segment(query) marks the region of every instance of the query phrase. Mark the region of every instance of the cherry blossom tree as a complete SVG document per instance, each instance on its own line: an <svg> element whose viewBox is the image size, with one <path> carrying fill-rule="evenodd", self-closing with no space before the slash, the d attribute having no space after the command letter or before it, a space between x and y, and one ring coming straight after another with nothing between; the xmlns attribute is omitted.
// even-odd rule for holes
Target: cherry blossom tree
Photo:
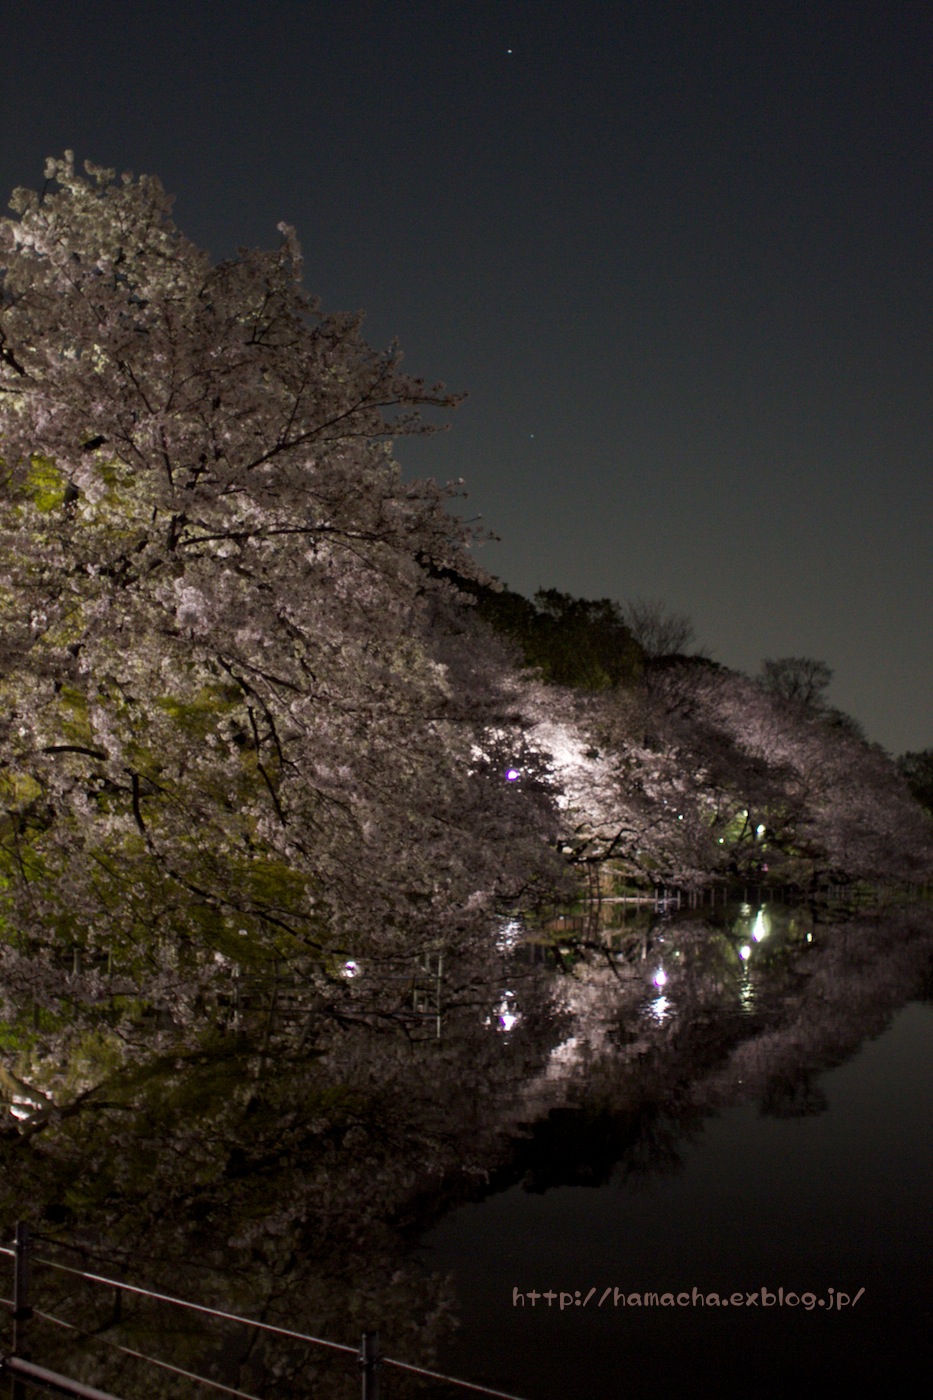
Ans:
<svg viewBox="0 0 933 1400"><path fill-rule="evenodd" d="M685 763L694 763L698 789L706 793L717 844L722 836L722 858L733 872L766 868L772 878L806 881L822 873L861 878L923 880L929 872L933 853L929 828L889 757L879 747L866 742L856 727L818 702L818 697L786 696L718 666L693 667L692 689L686 690L675 674L686 670L681 664L671 678L672 707L667 717L668 742L677 742Z"/></svg>
<svg viewBox="0 0 933 1400"><path fill-rule="evenodd" d="M933 832L889 757L828 710L776 695L751 679L698 657L652 667L640 685L587 694L527 684L524 698L532 741L549 754L560 788L562 830L567 851L578 865L608 865L629 880L694 887L716 880L760 879L805 884L821 877L925 881L933 867Z"/></svg>
<svg viewBox="0 0 933 1400"><path fill-rule="evenodd" d="M461 601L446 575L477 579L465 529L444 508L451 491L430 481L404 482L390 451L394 436L432 430L423 413L453 407L456 397L401 372L398 350L376 351L363 340L359 316L327 315L302 291L300 245L285 224L276 251L245 251L216 266L175 228L161 184L88 165L80 175L69 152L47 164L45 192L18 190L0 227L0 595L3 619L0 647L0 927L7 999L28 998L57 1015L71 1001L112 1003L115 984L192 1018L218 968L266 966L278 959L326 968L347 949L402 950L462 933L487 905L530 879L526 858L547 827L546 780L509 786L484 734L513 735L506 696L488 668L460 665L456 689L451 682Z"/></svg>

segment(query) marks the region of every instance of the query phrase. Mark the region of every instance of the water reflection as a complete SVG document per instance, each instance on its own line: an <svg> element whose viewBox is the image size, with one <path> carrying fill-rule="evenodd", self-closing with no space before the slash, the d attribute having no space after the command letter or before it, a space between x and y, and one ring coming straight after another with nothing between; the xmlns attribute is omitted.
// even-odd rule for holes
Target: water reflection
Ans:
<svg viewBox="0 0 933 1400"><path fill-rule="evenodd" d="M516 1005L516 995L514 991L505 990L492 1018L487 1018L486 1024L494 1024L500 1031L509 1032L520 1022L521 1014Z"/></svg>
<svg viewBox="0 0 933 1400"><path fill-rule="evenodd" d="M653 1000L649 1006L649 1013L657 1022L662 1023L672 1014L672 1004L666 996L662 995Z"/></svg>
<svg viewBox="0 0 933 1400"><path fill-rule="evenodd" d="M810 1119L826 1109L818 1074L879 1030L924 977L933 948L933 923L927 910L864 918L856 926L822 922L815 940L812 912L764 904L721 910L716 920L629 913L583 947L562 932L564 952L547 960L516 920L500 926L498 957L483 949L430 966L432 997L438 987L442 1036L419 1038L410 1011L411 971L369 961L335 978L313 1021L282 993L233 1033L212 1033L182 1054L162 1044L142 1068L108 1070L106 1089L25 1139L16 1126L16 1093L1 1141L3 1219L29 1218L44 1233L108 1258L133 1278L355 1346L364 1327L377 1327L389 1354L430 1365L450 1334L456 1306L450 1284L425 1272L413 1247L422 1231L460 1202L496 1196L523 1183L526 1193L673 1174L709 1115L742 1103L773 1120ZM312 1392L322 1400L358 1394L358 1377L327 1356L284 1353L271 1341L252 1346L220 1338L208 1357L217 1379L270 1398ZM143 1375L89 1350L82 1379L133 1396L160 1395ZM116 1340L158 1349L167 1334L160 1318L140 1310L107 1331ZM48 1301L89 1333L105 1325L89 1299L63 1288ZM204 1330L199 1325L170 1338L176 1364L204 1362ZM48 1364L67 1356L59 1336L43 1337ZM393 1375L393 1398L415 1393Z"/></svg>
<svg viewBox="0 0 933 1400"><path fill-rule="evenodd" d="M512 917L501 921L498 928L495 945L498 952L508 952L518 944L523 934L523 926L520 919Z"/></svg>

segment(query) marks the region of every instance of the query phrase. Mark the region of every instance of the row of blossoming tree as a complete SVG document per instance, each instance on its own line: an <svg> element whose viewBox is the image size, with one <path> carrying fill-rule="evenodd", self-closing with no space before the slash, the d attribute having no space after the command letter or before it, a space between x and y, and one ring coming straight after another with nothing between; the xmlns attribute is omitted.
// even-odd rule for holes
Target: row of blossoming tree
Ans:
<svg viewBox="0 0 933 1400"><path fill-rule="evenodd" d="M446 507L453 488L403 480L390 448L397 436L428 431L456 397L403 373L397 351L376 352L362 338L359 317L326 314L302 291L300 246L286 225L275 252L244 251L216 266L175 228L161 184L90 166L80 175L69 155L48 165L44 192L17 191L0 230L0 602L0 959L6 1016L115 1018L163 1008L175 1026L193 1025L219 980L285 965L337 983L349 957L387 958L487 937L495 910L560 891L568 867L614 857L634 879L698 882L770 860L796 879L821 868L864 874L921 872L929 863L929 828L887 759L820 708L695 659L665 655L663 617L546 592L533 603L489 587L473 560L468 532ZM669 637L687 638L682 618Z"/></svg>

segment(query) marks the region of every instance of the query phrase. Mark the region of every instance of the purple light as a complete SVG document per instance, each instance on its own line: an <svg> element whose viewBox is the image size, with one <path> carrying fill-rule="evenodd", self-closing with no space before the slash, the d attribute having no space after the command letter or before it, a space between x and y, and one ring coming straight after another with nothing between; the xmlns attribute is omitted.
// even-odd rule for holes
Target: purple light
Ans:
<svg viewBox="0 0 933 1400"><path fill-rule="evenodd" d="M506 772L505 776L507 782L515 782L520 776L520 771L510 767Z"/></svg>

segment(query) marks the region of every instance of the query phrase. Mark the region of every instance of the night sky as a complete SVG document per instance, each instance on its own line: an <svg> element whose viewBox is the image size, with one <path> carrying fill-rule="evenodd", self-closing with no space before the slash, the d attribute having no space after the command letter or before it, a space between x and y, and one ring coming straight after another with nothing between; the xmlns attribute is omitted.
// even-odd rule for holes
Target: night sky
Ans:
<svg viewBox="0 0 933 1400"><path fill-rule="evenodd" d="M0 15L0 193L41 184L44 158L72 147L79 159L161 176L182 230L219 259L242 245L276 246L278 221L293 222L304 247L307 285L328 310L366 310L366 337L381 347L398 337L410 371L470 393L447 435L397 446L406 472L467 481L464 509L502 537L479 555L486 567L523 593L544 586L593 597L653 598L693 617L701 646L722 663L755 673L763 656L810 655L834 667L831 697L892 753L933 746L933 598L930 315L933 298L933 11L918 3L614 0L429 3L383 0L188 0L5 0Z"/></svg>

